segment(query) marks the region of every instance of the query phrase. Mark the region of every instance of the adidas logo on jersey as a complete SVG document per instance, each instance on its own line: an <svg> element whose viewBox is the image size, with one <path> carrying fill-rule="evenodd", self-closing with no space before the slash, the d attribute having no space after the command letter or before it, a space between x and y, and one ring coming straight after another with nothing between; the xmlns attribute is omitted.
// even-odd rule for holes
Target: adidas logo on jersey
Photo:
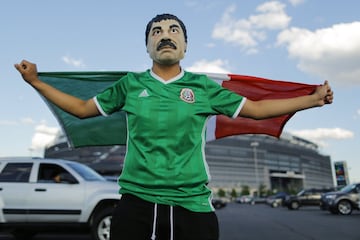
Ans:
<svg viewBox="0 0 360 240"><path fill-rule="evenodd" d="M149 95L146 89L144 89L139 95L139 97L148 97Z"/></svg>

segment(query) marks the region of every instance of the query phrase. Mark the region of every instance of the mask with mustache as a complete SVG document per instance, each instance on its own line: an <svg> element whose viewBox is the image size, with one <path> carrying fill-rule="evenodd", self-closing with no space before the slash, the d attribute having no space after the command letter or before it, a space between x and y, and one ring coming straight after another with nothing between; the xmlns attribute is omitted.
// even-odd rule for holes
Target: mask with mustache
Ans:
<svg viewBox="0 0 360 240"><path fill-rule="evenodd" d="M170 65L174 64L179 63L180 60L184 58L185 51L187 46L186 42L184 38L184 34L181 32L181 28L178 27L179 23L174 20L170 19L168 20L164 20L160 22L154 23L149 34L147 45L147 51L150 57L154 62L165 65ZM163 51L165 50L172 50L170 51Z"/></svg>

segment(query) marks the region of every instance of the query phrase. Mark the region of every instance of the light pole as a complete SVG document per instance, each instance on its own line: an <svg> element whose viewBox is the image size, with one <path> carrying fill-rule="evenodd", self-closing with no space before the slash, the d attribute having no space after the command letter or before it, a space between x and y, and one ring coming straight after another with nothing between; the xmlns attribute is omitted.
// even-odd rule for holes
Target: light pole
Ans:
<svg viewBox="0 0 360 240"><path fill-rule="evenodd" d="M251 142L250 145L253 149L254 164L255 170L255 174L256 186L257 190L259 187L259 183L258 168L257 150L257 148L259 145L259 143L255 141L256 142Z"/></svg>

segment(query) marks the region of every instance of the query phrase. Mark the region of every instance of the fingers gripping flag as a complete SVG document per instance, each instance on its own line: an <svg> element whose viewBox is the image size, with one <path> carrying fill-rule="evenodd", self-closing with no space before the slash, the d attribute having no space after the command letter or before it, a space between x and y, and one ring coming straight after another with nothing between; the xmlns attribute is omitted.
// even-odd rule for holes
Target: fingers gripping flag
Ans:
<svg viewBox="0 0 360 240"><path fill-rule="evenodd" d="M72 147L93 146L118 145L126 144L127 135L126 116L125 112L119 111L107 117L101 116L85 119L79 119L63 111L44 98L45 101L57 119L68 139L69 143ZM278 81L255 77L231 74L218 74L204 73L224 87L233 91L252 100L269 99L276 99L293 97L311 94L315 89L317 85L312 85L290 82ZM83 99L87 99L91 98L128 73L126 72L43 72L39 74L39 78L43 81L62 91ZM247 134L264 134L279 137L286 122L291 118L293 114L284 115L284 116L263 120L255 120L239 117L232 119L221 115L215 116L209 120L207 128L207 141L216 139L232 135Z"/></svg>

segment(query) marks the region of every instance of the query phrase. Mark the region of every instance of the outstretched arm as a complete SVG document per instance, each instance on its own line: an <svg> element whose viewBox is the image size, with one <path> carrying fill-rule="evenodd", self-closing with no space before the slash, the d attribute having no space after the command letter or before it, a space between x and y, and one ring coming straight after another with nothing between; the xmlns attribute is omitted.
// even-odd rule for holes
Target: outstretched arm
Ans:
<svg viewBox="0 0 360 240"><path fill-rule="evenodd" d="M24 60L20 63L14 65L21 75L24 80L34 88L42 95L57 106L67 112L71 114L80 118L86 118L99 115L100 114L97 108L93 99L83 100L63 92L43 82L38 78L38 74L36 64Z"/></svg>
<svg viewBox="0 0 360 240"><path fill-rule="evenodd" d="M244 105L239 114L239 116L251 118L256 119L264 119L294 113L298 111L310 108L316 107L320 107L326 104L331 104L333 100L333 93L330 86L326 80L323 85L319 86L313 94L309 95L292 98L284 99L276 99L266 100L254 101L247 99Z"/></svg>

